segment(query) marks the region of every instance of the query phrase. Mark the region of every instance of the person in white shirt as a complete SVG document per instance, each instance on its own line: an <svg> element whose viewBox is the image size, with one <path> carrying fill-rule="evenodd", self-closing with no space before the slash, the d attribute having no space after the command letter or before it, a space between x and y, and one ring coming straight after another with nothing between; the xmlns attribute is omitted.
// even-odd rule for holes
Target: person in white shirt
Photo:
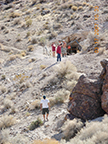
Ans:
<svg viewBox="0 0 108 144"><path fill-rule="evenodd" d="M45 123L45 113L47 113L46 118L47 122L48 120L49 111L50 107L50 104L48 98L47 100L45 95L44 94L43 98L40 103L40 108L42 112L44 120Z"/></svg>

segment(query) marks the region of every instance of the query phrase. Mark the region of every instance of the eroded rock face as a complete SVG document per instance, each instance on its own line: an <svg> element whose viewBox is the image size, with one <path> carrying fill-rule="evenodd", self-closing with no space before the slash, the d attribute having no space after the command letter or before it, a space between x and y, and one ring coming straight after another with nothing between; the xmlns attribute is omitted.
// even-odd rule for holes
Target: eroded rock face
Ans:
<svg viewBox="0 0 108 144"><path fill-rule="evenodd" d="M108 60L107 63L104 67L104 79L102 89L103 93L101 97L101 104L104 111L108 114Z"/></svg>
<svg viewBox="0 0 108 144"><path fill-rule="evenodd" d="M78 81L78 82L72 92L70 96L70 100L68 104L68 111L73 115L84 120L93 119L99 116L101 116L105 113L104 112L101 107L101 88L102 86L100 81L94 80L96 81L92 80L91 80L85 77L86 76L81 76Z"/></svg>
<svg viewBox="0 0 108 144"><path fill-rule="evenodd" d="M76 117L80 118L84 120L93 119L103 115L105 113L107 113L108 115L108 60L105 59L100 62L103 69L101 73L97 79L98 80L93 80L86 78L88 77L82 76L80 77L70 96L70 100L68 104L68 110L70 113L72 118Z"/></svg>

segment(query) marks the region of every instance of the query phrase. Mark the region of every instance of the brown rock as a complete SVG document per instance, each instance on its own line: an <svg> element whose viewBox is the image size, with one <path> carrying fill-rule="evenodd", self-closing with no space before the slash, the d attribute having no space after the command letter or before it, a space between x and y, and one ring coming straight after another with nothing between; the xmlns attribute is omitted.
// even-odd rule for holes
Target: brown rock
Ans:
<svg viewBox="0 0 108 144"><path fill-rule="evenodd" d="M89 79L84 76L81 76L79 79L77 84L73 90L70 96L70 100L68 104L68 111L73 115L84 120L93 119L99 116L101 116L105 113L104 112L101 107L101 86L102 88L100 81L92 80Z"/></svg>
<svg viewBox="0 0 108 144"><path fill-rule="evenodd" d="M108 62L105 68L106 73L105 74L105 80L103 82L103 88L102 86L103 96L102 94L101 99L102 103L101 104L104 111L108 114Z"/></svg>

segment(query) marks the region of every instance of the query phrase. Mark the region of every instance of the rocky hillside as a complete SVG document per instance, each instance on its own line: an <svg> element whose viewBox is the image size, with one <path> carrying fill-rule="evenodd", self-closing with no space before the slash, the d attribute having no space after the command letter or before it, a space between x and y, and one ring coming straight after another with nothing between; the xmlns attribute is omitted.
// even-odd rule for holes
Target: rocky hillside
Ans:
<svg viewBox="0 0 108 144"><path fill-rule="evenodd" d="M55 144L72 144L93 143L91 144L100 143L107 143L108 137L108 132L106 129L108 119L107 115L105 115L92 121L82 122L82 120L77 118L73 120L66 120L66 119L69 97L79 78L83 74L94 81L101 74L102 69L100 62L102 60L108 58L108 0L97 0L96 2L88 0L81 0L77 1L73 0L16 0L11 1L1 0L0 3L0 144L37 144L44 143L47 137L46 143L50 144L54 143ZM66 57L62 57L62 63L56 63L57 59L52 57L51 46L52 41L55 41L56 45L58 45L58 39L65 39L67 43L74 39L78 39L83 51L70 55ZM51 106L49 118L48 122L43 123L43 118L40 109L40 101L45 94L50 101ZM93 25L98 22L99 31L99 35L94 34L95 27ZM99 6L98 19L95 20L96 13L94 9L95 5ZM95 46L98 46L99 50L97 54L94 51ZM48 54L44 54L45 46L48 48ZM95 38L99 39L97 45L94 41Z"/></svg>

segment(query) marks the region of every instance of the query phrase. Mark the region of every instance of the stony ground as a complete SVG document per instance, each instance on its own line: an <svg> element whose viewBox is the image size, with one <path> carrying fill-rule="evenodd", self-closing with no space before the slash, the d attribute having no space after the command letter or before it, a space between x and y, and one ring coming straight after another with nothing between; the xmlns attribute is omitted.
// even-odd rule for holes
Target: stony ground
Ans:
<svg viewBox="0 0 108 144"><path fill-rule="evenodd" d="M8 135L11 139L19 134L24 136L29 139L29 144L33 139L55 138L60 140L59 135L61 128L60 124L64 118L67 113L67 109L68 99L62 104L58 104L51 107L49 118L49 121L40 127L32 131L28 130L28 126L39 117L43 120L39 108L30 108L31 104L36 100L40 101L44 93L48 98L55 97L56 93L66 87L67 81L60 82L60 81L53 85L47 86L48 80L51 76L58 79L58 77L56 74L56 69L60 67L60 63L56 63L56 58L53 58L51 54L51 49L50 45L53 40L56 41L60 38L67 36L73 33L84 31L93 31L93 27L94 19L93 15L94 13L93 6L96 4L92 1L85 2L87 1L68 1L64 3L61 1L50 1L43 3L35 3L32 7L33 1L21 1L18 3L15 2L8 5L1 5L0 18L0 119L4 116L11 115L17 120L16 124L8 128ZM100 49L99 53L94 53L94 51L86 52L86 50L91 44L89 41L93 42L94 35L87 36L87 39L81 42L83 49L82 51L76 54L69 55L62 58L62 62L65 63L69 61L77 68L77 72L81 74L86 74L90 78L94 79L98 77L102 69L100 62L103 58L108 58L108 53L106 49L106 42L108 37L107 33L108 27L107 28L108 18L107 14L108 12L108 3L104 0L102 3L98 0L97 3L100 7L99 15L100 39L99 38ZM44 45L48 46L49 55L43 53ZM47 14L41 15L44 9L46 13L48 11L51 11ZM11 100L6 103L5 100ZM101 37L104 35L105 33L105 37Z"/></svg>

